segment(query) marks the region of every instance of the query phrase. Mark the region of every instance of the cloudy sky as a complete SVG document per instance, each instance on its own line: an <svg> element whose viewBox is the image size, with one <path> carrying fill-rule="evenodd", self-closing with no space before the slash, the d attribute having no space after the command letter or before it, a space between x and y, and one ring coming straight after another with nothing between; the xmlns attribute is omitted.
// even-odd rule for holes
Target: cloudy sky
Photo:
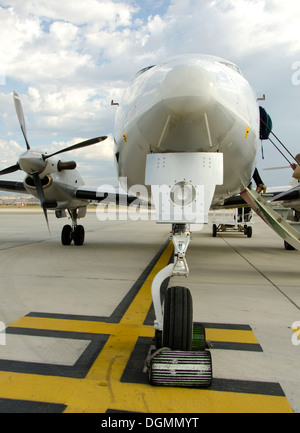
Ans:
<svg viewBox="0 0 300 433"><path fill-rule="evenodd" d="M273 130L294 155L300 152L300 0L169 0L62 0L0 0L0 169L16 163L25 146L14 109L12 94L14 90L20 94L25 114L28 136L31 147L51 151L95 136L108 135L109 139L102 143L68 155L78 162L79 169L87 185L96 186L106 183L115 183L112 146L116 107L110 105L111 100L119 101L122 93L136 72L145 66L152 65L176 54L201 53L216 55L237 63L259 97L266 93L266 101L262 103L273 119ZM291 178L291 170L263 171L263 168L288 165L268 141L263 143L264 161L260 151L258 165L265 183L272 185L287 184ZM22 174L17 173L6 178L22 178Z"/></svg>

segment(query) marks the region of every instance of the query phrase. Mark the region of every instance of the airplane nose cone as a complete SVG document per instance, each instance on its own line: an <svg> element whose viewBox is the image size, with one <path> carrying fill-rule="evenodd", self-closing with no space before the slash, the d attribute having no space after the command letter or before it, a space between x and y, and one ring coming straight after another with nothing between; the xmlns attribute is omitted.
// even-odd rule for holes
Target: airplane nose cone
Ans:
<svg viewBox="0 0 300 433"><path fill-rule="evenodd" d="M181 65L176 68L171 70L166 76L161 85L162 98L166 107L171 110L174 114L181 115L186 115L204 110L214 96L215 92L215 80L213 75L203 68L198 66L186 65Z"/></svg>
<svg viewBox="0 0 300 433"><path fill-rule="evenodd" d="M153 88L149 87L148 93L150 101L147 105L143 99L137 103L137 118L136 122L141 135L149 144L152 152L197 152L218 151L221 143L227 133L233 126L235 119L233 115L222 102L222 97L218 75L211 65L204 65L199 63L179 64L163 70L164 76L160 83L153 85L154 79L150 82ZM231 83L228 83L228 92L231 92ZM150 95L154 95L152 101Z"/></svg>

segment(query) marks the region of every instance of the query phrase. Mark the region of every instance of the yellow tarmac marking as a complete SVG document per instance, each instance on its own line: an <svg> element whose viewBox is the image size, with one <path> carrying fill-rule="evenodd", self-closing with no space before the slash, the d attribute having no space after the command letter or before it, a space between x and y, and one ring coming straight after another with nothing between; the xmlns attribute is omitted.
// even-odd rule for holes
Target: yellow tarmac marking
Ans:
<svg viewBox="0 0 300 433"><path fill-rule="evenodd" d="M158 387L142 384L120 382L124 370L135 346L138 336L154 336L153 327L143 325L144 321L152 302L151 289L152 280L158 271L167 265L174 248L170 242L118 325L98 322L40 318L36 317L23 317L12 326L17 327L98 334L108 334L109 338L84 379L79 379L0 371L0 398L46 402L67 405L65 412L90 412L105 413L107 409L151 413L174 413L253 412L265 412L269 413L292 412L291 407L286 397L270 396L252 394L193 389ZM207 329L207 338L212 340L233 342L258 343L252 331L223 330L219 329Z"/></svg>
<svg viewBox="0 0 300 433"><path fill-rule="evenodd" d="M111 335L115 333L120 325L119 324L99 322L62 319L58 319L34 317L27 316L29 317L24 317L10 327L18 327L32 329L48 330L70 332ZM128 333L132 331L140 336L151 337L154 335L153 326L146 326L126 325Z"/></svg>
<svg viewBox="0 0 300 433"><path fill-rule="evenodd" d="M10 327L18 327L32 329L51 330L55 331L78 332L96 334L105 334L110 335L116 333L118 329L122 328L126 329L125 332L134 332L136 335L144 337L153 337L154 335L153 326L139 325L132 323L132 319L126 318L119 323L121 324L115 324L100 322L71 320L65 319L59 319L35 317L26 316L22 318ZM231 342L240 343L258 344L258 341L252 331L229 330L214 328L206 328L206 336L208 340L213 341Z"/></svg>
<svg viewBox="0 0 300 433"><path fill-rule="evenodd" d="M241 343L258 344L258 342L253 332L251 331L230 330L218 329L209 328L207 329L206 330L206 336L207 340L215 341L230 342Z"/></svg>
<svg viewBox="0 0 300 433"><path fill-rule="evenodd" d="M151 387L147 385L118 383L111 380L106 382L86 379L73 379L4 372L1 375L1 385L0 396L6 398L49 402L69 405L65 411L69 413L76 412L87 412L104 413L108 408L112 409L152 413L209 413L220 412L249 413L253 412L276 413L293 413L288 401L285 397L268 396L189 389L178 389L158 387Z"/></svg>

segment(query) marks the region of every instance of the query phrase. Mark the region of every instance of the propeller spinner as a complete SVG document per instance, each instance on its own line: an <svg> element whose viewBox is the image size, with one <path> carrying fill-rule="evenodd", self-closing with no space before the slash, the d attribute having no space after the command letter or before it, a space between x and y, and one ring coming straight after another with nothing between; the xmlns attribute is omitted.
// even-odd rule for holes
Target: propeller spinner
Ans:
<svg viewBox="0 0 300 433"><path fill-rule="evenodd" d="M28 175L32 176L33 182L36 189L39 200L42 207L48 228L49 229L47 210L49 207L45 199L43 185L40 176L46 168L47 164L47 159L58 154L86 147L100 142L105 140L107 136L98 137L84 141L60 150L51 154L42 154L39 152L31 150L28 140L27 135L24 115L20 98L18 94L14 91L13 96L16 113L19 121L20 127L26 143L27 151L21 155L17 163L0 171L0 176L15 172L19 170L23 171ZM62 163L59 170L65 169ZM76 168L76 164L72 162L72 167Z"/></svg>

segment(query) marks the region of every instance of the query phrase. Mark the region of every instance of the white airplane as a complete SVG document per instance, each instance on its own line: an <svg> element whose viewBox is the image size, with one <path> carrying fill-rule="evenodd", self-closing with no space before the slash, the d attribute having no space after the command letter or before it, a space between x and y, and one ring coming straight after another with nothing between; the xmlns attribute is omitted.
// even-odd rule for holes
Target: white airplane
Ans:
<svg viewBox="0 0 300 433"><path fill-rule="evenodd" d="M55 209L58 218L65 216L65 209L68 210L74 226L65 225L62 231L62 244L69 245L73 239L76 245L82 245L84 241L84 227L77 224L77 218L81 218L85 216L87 206L89 202L86 200L76 199L75 193L78 187L85 185L76 168L76 163L72 161L65 162L55 156L61 153L66 152L88 146L105 140L108 137L100 137L85 141L53 153L49 155L40 151L31 150L27 137L25 121L20 99L15 91L13 95L16 111L22 132L26 143L27 151L21 155L16 164L0 171L0 175L9 174L21 170L27 174L23 182L5 181L1 181L0 189L6 191L15 191L24 193L28 193L39 199L48 225L47 209Z"/></svg>
<svg viewBox="0 0 300 433"><path fill-rule="evenodd" d="M135 77L131 85L125 92L117 113L115 134L116 146L116 155L119 177L126 177L128 186L145 184L145 174L147 155L154 154L175 153L181 155L192 153L205 155L206 153L223 155L222 184L216 188L212 204L223 204L224 200L241 192L249 183L255 168L259 133L259 112L255 94L237 66L230 62L209 56L182 56L166 63L141 70Z"/></svg>
<svg viewBox="0 0 300 433"><path fill-rule="evenodd" d="M116 116L115 135L115 158L121 185L130 193L140 185L139 196L148 201L151 191L157 214L157 222L172 224L175 261L156 275L152 285L152 295L156 318L155 325L157 341L162 341L162 345L171 348L183 363L185 354L190 351L193 343L192 300L188 289L177 287L167 290L163 312L161 307L160 288L162 281L173 275L187 275L189 271L185 256L190 240L190 224L207 224L209 209L223 206L227 200L239 194L270 224L268 211L262 211L259 198L247 188L251 181L255 169L261 124L260 113L256 97L250 85L235 64L217 57L200 55L179 56L166 62L143 69L137 73L119 105ZM76 244L83 244L82 228L77 236L77 218L85 215L87 200L96 199L97 190L84 188L73 162L61 162L55 156L59 153L92 144L106 138L102 137L49 155L34 151L29 148L21 105L18 96L14 94L17 113L27 146L27 152L21 156L17 164L4 170L0 174L6 174L21 169L27 174L23 183L0 181L0 189L27 192L39 198L46 215L47 208L54 208L58 217L67 209L72 217L73 226L63 230L62 243L69 244L73 237ZM201 350L191 363L201 365L202 373L191 374L192 380L199 380L198 385L209 386L211 382L211 361L209 351ZM158 384L188 384L172 373L163 382L157 366L150 369L150 382ZM163 364L165 355L161 352L155 359ZM121 183L126 178L126 184Z"/></svg>
<svg viewBox="0 0 300 433"><path fill-rule="evenodd" d="M145 185L147 155L178 154L180 159L190 155L219 155L218 164L223 166L218 170L219 185L215 192L212 205L223 204L225 199L240 193L249 183L255 167L259 132L259 112L254 93L237 66L230 62L209 56L183 56L163 64L141 70L125 93L117 112L115 134L115 157L120 180L126 179L127 183L124 187L128 189L135 185ZM63 216L66 209L70 212L73 228L65 229L69 236L62 235L62 242L67 245L77 229L77 219L85 215L88 200L96 199L97 189L83 188L84 183L77 171L75 161L64 162L54 157L59 154L96 143L107 138L102 137L86 141L49 155L44 152L30 149L27 137L24 116L19 96L14 92L15 106L21 128L26 142L27 150L20 158L17 164L0 171L1 176L21 169L27 174L23 182L1 181L0 189L29 193L39 198L46 217L48 208L55 209L58 217ZM224 164L220 161L224 157Z"/></svg>

